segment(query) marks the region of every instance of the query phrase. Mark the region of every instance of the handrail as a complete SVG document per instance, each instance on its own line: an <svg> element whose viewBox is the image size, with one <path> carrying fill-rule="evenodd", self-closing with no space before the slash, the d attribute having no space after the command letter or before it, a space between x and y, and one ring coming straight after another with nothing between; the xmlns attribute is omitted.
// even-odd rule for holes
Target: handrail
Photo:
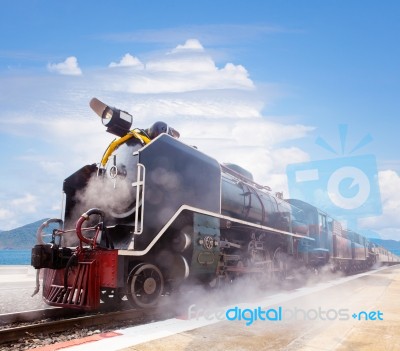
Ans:
<svg viewBox="0 0 400 351"><path fill-rule="evenodd" d="M136 187L136 202L135 207L136 205L135 213L134 234L138 235L142 234L143 230L144 208L144 204L145 182L145 166L139 162L137 165L137 181L131 184L134 187ZM139 209L140 211L140 219L139 216Z"/></svg>
<svg viewBox="0 0 400 351"><path fill-rule="evenodd" d="M96 242L99 232L103 226L104 225L104 221L105 213L101 210L97 208L92 208L87 211L81 215L76 224L75 230L78 237L80 241L80 247L82 247L82 242L90 245L94 248L96 246ZM93 238L89 238L83 235L82 232L82 225L92 214L97 215L101 216L101 222L95 227L96 231L96 233L94 237Z"/></svg>
<svg viewBox="0 0 400 351"><path fill-rule="evenodd" d="M43 229L49 226L49 224L53 223L57 223L59 224L59 228L58 232L62 233L61 232L61 230L63 225L63 221L61 219L55 218L51 218L53 219L48 219L48 220L41 224L37 231L36 235L37 239L37 243L40 245L44 245L45 243L43 239L43 237L46 235L43 233ZM55 233L54 231L52 237L54 237Z"/></svg>

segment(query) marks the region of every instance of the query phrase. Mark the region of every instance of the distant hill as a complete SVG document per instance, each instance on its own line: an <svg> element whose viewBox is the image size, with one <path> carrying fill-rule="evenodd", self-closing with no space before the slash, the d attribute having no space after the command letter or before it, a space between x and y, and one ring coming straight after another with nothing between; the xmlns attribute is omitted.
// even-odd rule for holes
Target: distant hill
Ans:
<svg viewBox="0 0 400 351"><path fill-rule="evenodd" d="M400 256L400 241L392 240L387 240L375 238L370 238L369 240L383 247L397 255Z"/></svg>
<svg viewBox="0 0 400 351"><path fill-rule="evenodd" d="M43 219L36 222L28 224L24 226L10 230L6 231L0 231L0 250L9 249L31 249L36 243L36 234L38 227L47 219Z"/></svg>

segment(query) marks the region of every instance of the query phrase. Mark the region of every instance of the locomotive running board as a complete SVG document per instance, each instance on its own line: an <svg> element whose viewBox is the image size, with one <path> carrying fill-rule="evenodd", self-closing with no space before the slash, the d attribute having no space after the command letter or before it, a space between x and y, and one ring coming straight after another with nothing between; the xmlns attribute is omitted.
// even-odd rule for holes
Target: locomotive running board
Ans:
<svg viewBox="0 0 400 351"><path fill-rule="evenodd" d="M274 234L281 235L285 235L306 240L315 241L315 239L310 237L292 233L285 231L249 222L227 216L193 207L185 205L182 205L178 210L172 217L164 226L147 247L145 250L138 251L130 250L118 250L118 255L135 256L142 256L148 253L150 250L176 219L184 210L188 210L194 212L206 215L212 217L223 219L231 222L240 224L259 229Z"/></svg>

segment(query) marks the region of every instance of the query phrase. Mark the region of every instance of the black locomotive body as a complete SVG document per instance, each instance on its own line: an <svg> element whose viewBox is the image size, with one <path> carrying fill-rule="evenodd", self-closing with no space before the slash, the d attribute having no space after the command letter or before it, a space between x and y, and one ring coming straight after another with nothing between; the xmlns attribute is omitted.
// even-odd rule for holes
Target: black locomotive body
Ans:
<svg viewBox="0 0 400 351"><path fill-rule="evenodd" d="M334 269L352 270L368 268L377 261L398 261L396 256L378 252L366 239L353 232L342 230L340 224L311 205L295 200L286 201L270 194L269 189L254 182L250 173L238 166L230 164L223 165L195 148L180 142L176 131L161 123L147 130L130 129L129 114L103 104L95 98L91 104L109 130L120 137L111 143L99 164L86 165L64 180L65 206L64 219L50 220L38 229L38 243L32 250L32 265L38 269L44 268L43 298L50 305L91 310L99 307L100 300L118 299L125 295L135 306L148 307L156 304L160 296L171 292L190 281L211 285L229 282L243 275L255 275L267 283L273 279L283 279L294 266L316 268L330 263ZM60 226L53 230L51 242L44 243L43 229L54 221Z"/></svg>

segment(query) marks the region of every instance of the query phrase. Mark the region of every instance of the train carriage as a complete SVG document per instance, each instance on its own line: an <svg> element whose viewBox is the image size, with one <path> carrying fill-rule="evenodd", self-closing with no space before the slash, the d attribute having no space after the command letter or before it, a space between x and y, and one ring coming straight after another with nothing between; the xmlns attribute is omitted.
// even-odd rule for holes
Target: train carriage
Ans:
<svg viewBox="0 0 400 351"><path fill-rule="evenodd" d="M314 265L320 266L329 264L333 270L340 270L348 272L364 270L371 266L375 261L375 257L371 257L368 240L361 235L351 230L343 229L340 223L318 208L303 201L295 199L289 199L288 201L299 209L296 213L299 220L305 221L310 226L310 237L315 238L315 245L310 252Z"/></svg>
<svg viewBox="0 0 400 351"><path fill-rule="evenodd" d="M303 201L295 199L288 199L287 201L297 209L294 213L296 220L305 223L309 229L309 236L314 239L313 245L308 252L310 261L314 266L321 266L327 264L331 257L337 256L346 259L348 254L345 249L347 240L342 238L341 237L341 224L319 209Z"/></svg>

